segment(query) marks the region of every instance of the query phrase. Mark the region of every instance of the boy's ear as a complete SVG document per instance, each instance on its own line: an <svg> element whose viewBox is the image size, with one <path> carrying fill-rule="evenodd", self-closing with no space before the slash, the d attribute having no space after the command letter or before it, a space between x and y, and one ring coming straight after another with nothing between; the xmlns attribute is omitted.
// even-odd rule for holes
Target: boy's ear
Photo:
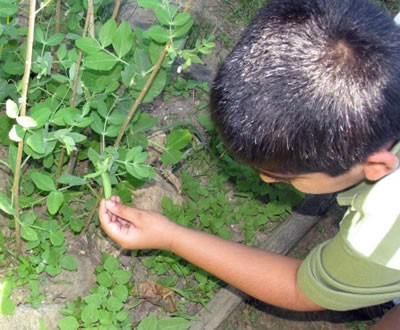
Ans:
<svg viewBox="0 0 400 330"><path fill-rule="evenodd" d="M368 157L364 167L365 178L371 181L376 181L380 179L393 171L397 168L399 164L399 160L395 154L390 151L386 149L382 149L372 154Z"/></svg>

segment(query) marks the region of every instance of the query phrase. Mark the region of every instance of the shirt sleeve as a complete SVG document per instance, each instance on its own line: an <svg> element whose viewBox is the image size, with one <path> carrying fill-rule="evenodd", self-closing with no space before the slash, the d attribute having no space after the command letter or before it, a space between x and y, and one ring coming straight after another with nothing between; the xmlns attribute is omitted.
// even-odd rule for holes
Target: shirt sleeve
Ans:
<svg viewBox="0 0 400 330"><path fill-rule="evenodd" d="M360 254L352 248L339 233L334 238L315 247L303 262L300 267L297 277L299 286L310 300L319 305L328 309L341 311L355 309L367 306L380 304L391 300L400 297L400 271L373 262Z"/></svg>

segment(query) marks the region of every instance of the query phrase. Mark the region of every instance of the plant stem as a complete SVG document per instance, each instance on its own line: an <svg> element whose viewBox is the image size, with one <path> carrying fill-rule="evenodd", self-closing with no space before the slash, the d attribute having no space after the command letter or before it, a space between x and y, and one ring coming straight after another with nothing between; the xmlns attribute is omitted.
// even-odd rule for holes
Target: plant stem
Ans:
<svg viewBox="0 0 400 330"><path fill-rule="evenodd" d="M171 39L165 46L146 83L138 97L132 107L127 117L121 127L118 135L114 143L114 147L118 147L125 132L125 131L138 108L144 98L155 78L168 52L168 50L171 44ZM92 209L85 222L85 226L81 233L81 235L86 231L89 226L99 204L101 200L97 199ZM184 12L191 10L193 0L188 0L185 7ZM101 186L101 195L102 195L103 188Z"/></svg>
<svg viewBox="0 0 400 330"><path fill-rule="evenodd" d="M157 74L158 73L171 45L172 41L173 40L169 40L165 46L149 77L144 86L141 92L132 107L120 129L119 133L114 143L114 147L118 147L124 134L125 134L126 129L141 103L151 86ZM185 7L184 12L189 11L192 5L192 0L188 0Z"/></svg>
<svg viewBox="0 0 400 330"><path fill-rule="evenodd" d="M83 55L82 51L79 51L78 56L76 63L75 75L74 76L72 95L70 101L70 105L71 107L75 107L76 103L76 98L78 86L79 78L79 73ZM88 6L87 15L86 15L84 28L82 34L82 38L86 37L87 35L91 19L94 15L93 0L89 1L88 2ZM92 38L95 35L91 35Z"/></svg>
<svg viewBox="0 0 400 330"><path fill-rule="evenodd" d="M55 24L55 32L58 33L61 31L61 23L60 25L61 17L61 0L57 0L56 7Z"/></svg>
<svg viewBox="0 0 400 330"><path fill-rule="evenodd" d="M119 12L121 4L121 0L115 0L115 3L113 13L111 18L116 20L119 14Z"/></svg>
<svg viewBox="0 0 400 330"><path fill-rule="evenodd" d="M82 62L83 52L79 51L76 63L75 72L72 89L72 94L69 103L70 107L74 108L76 104L76 100L79 80L79 75L81 63ZM85 20L85 23L82 35L83 38L87 36L88 31L94 16L94 7L93 0L88 0L88 8ZM60 155L60 160L58 166L56 177L55 182L56 180L56 188L58 185L58 180L61 174L64 161L65 153L65 148L62 148ZM94 39L94 30L90 34ZM71 167L69 165L69 170ZM94 24L91 25L94 27Z"/></svg>
<svg viewBox="0 0 400 330"><path fill-rule="evenodd" d="M93 0L88 0L88 11L87 15L88 29L90 37L94 39L95 37L95 33L94 14L94 4Z"/></svg>
<svg viewBox="0 0 400 330"><path fill-rule="evenodd" d="M34 32L36 13L36 0L30 0L28 28L24 73L22 81L22 89L20 101L20 116L26 116L27 98L30 76L32 60L32 52L34 36ZM14 216L16 240L16 250L19 255L21 252L21 243L20 228L19 215L20 211L19 206L19 189L22 158L24 143L22 139L18 144L15 168L12 191L12 198L15 215Z"/></svg>

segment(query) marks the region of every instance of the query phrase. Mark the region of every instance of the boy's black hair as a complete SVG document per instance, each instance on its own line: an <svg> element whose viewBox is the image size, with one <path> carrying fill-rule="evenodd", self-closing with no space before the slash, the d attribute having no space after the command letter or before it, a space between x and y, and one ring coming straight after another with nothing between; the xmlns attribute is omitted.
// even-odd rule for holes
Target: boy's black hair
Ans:
<svg viewBox="0 0 400 330"><path fill-rule="evenodd" d="M362 0L273 0L262 9L217 73L211 93L212 118L228 149L235 158L255 167L280 173L299 173L322 172L335 176L344 173L357 163L364 162L368 155L400 137L400 32L387 13L372 3Z"/></svg>

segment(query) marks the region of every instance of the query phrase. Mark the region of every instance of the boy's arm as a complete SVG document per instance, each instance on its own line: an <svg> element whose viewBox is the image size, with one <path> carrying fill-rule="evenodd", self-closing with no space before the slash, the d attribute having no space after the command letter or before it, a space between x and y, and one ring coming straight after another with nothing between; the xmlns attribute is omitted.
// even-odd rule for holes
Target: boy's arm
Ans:
<svg viewBox="0 0 400 330"><path fill-rule="evenodd" d="M377 321L377 323L376 324L372 326L370 330L399 330L400 328L400 305L397 305L391 309L388 313L383 316L381 320Z"/></svg>
<svg viewBox="0 0 400 330"><path fill-rule="evenodd" d="M301 261L295 259L253 248L217 237L203 232L193 230L180 226L175 232L176 237L171 246L171 251L199 267L213 274L224 281L254 297L265 302L276 306L299 311L321 310L323 308L315 304L306 297L297 285L297 271L300 265Z"/></svg>
<svg viewBox="0 0 400 330"><path fill-rule="evenodd" d="M130 249L160 249L170 251L216 276L222 280L256 298L273 305L290 309L302 311L319 310L324 309L315 304L304 295L298 286L296 276L301 261L295 259L267 252L230 241L202 232L180 226L170 221L158 213L144 211L123 205L117 198L113 196L113 201L102 201L99 211L100 222L106 233L122 247Z"/></svg>

